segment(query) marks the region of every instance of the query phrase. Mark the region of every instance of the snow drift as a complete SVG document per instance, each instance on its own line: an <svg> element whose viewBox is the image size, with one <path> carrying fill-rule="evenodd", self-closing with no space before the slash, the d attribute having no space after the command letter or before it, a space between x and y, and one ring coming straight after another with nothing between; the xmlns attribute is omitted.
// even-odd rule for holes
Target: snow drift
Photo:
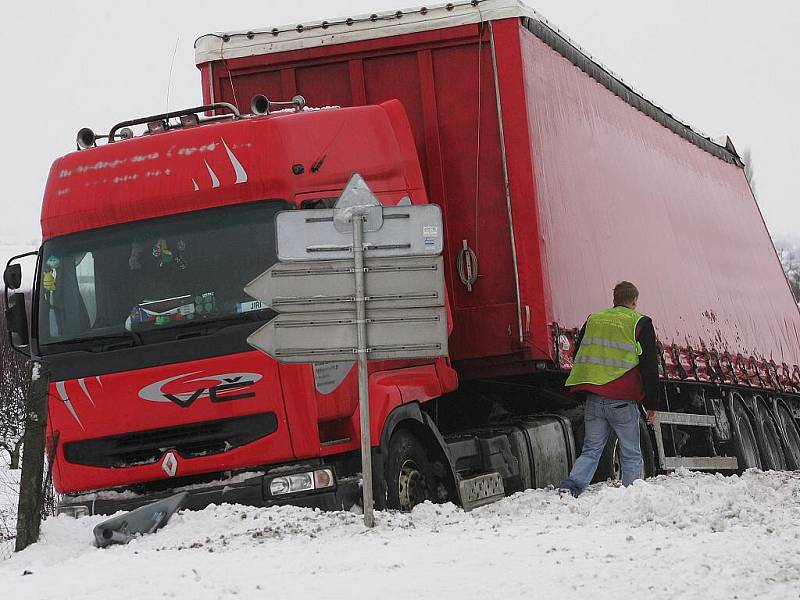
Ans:
<svg viewBox="0 0 800 600"><path fill-rule="evenodd" d="M452 505L421 505L411 513L378 512L376 529L366 531L359 515L343 512L326 513L294 507L255 508L226 505L177 514L161 532L135 540L128 545L101 550L93 548L91 530L103 517L50 519L44 523L42 541L0 565L0 583L7 598L79 598L84 599L176 597L197 600L234 596L245 598L355 598L372 596L450 599L490 596L502 598L558 597L600 600L634 597L663 598L797 598L800 581L800 473L748 472L739 478L682 472L622 488L598 484L578 499L562 497L552 490L531 490L467 513Z"/></svg>

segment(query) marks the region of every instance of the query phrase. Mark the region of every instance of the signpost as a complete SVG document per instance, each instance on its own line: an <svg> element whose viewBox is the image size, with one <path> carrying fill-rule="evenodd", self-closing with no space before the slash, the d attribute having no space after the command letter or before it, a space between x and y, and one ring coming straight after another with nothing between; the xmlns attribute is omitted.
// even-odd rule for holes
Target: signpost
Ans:
<svg viewBox="0 0 800 600"><path fill-rule="evenodd" d="M444 290L442 225L441 212L436 205L407 205L383 208L359 173L354 173L333 209L286 211L277 215L278 262L245 287L245 292L280 314L250 336L247 343L280 361L290 363L339 363L357 358L358 368L364 519L367 527L374 526L367 360L447 356L447 318Z"/></svg>

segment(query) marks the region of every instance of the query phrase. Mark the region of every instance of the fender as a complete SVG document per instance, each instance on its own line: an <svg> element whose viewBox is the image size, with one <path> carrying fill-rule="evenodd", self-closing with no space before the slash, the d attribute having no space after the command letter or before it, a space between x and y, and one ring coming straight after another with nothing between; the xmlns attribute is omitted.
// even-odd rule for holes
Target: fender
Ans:
<svg viewBox="0 0 800 600"><path fill-rule="evenodd" d="M410 421L418 424L430 432L447 463L448 473L451 478L456 496L455 500L461 505L460 489L457 483L455 465L448 446L432 418L426 413L422 411L418 402L410 402L397 407L387 416L381 433L380 444L374 451L377 455L372 467L376 476L379 464L380 478L376 477L376 481L381 481L380 493L376 493L375 497L385 506L386 500L386 488L383 476L385 469L385 461L388 457L390 440L394 432L402 423Z"/></svg>

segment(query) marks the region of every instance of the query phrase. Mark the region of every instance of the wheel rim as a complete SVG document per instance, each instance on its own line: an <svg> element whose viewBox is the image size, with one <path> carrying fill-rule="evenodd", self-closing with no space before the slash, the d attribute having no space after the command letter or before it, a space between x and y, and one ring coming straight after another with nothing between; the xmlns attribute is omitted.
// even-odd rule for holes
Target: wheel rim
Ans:
<svg viewBox="0 0 800 600"><path fill-rule="evenodd" d="M800 433L788 409L780 403L775 410L784 435L784 441L786 442L787 460L791 461L790 467L794 469L800 468Z"/></svg>
<svg viewBox="0 0 800 600"><path fill-rule="evenodd" d="M407 511L428 499L428 494L427 483L424 474L415 461L411 459L407 459L402 464L398 478L399 502L401 510Z"/></svg>
<svg viewBox="0 0 800 600"><path fill-rule="evenodd" d="M754 468L761 468L761 463L757 448L757 444L750 420L741 401L734 398L732 402L732 419L735 429L735 434L738 438L741 456L740 457L744 465L739 465L741 469Z"/></svg>

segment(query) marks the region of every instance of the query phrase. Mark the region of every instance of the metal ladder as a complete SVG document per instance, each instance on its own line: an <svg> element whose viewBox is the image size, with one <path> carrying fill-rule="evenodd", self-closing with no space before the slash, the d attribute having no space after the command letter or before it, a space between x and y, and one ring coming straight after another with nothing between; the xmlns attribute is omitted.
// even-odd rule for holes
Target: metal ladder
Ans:
<svg viewBox="0 0 800 600"><path fill-rule="evenodd" d="M703 415L657 411L652 422L655 436L658 463L663 470L674 470L682 467L692 470L734 470L738 468L738 460L734 457L696 457L666 456L664 448L662 425L680 425L712 428L716 427L716 417L712 415Z"/></svg>

